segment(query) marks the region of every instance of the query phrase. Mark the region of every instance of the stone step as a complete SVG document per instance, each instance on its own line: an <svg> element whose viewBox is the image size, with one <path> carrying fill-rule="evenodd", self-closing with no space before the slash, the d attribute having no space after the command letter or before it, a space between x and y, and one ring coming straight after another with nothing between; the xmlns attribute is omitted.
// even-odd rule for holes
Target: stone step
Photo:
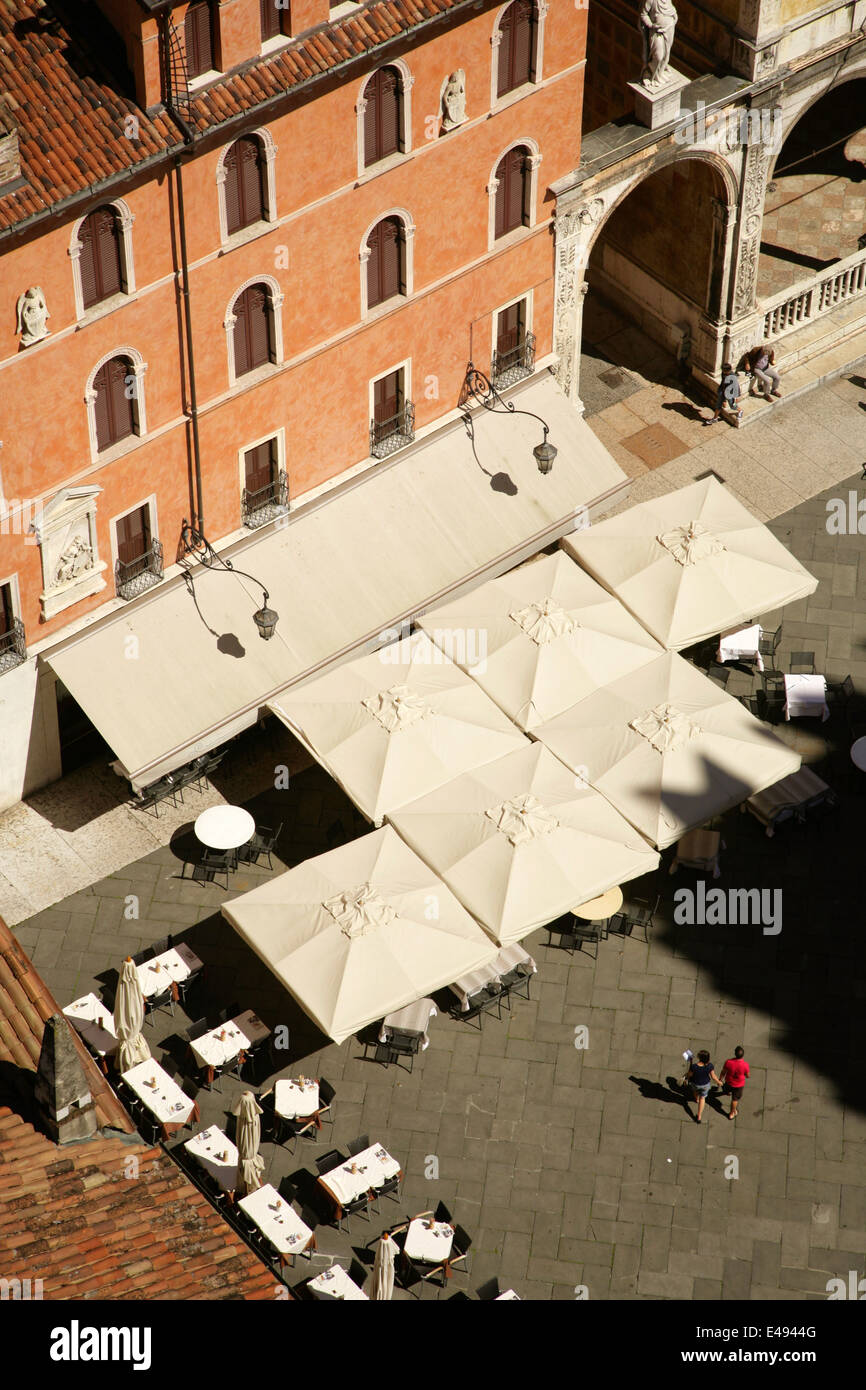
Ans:
<svg viewBox="0 0 866 1390"><path fill-rule="evenodd" d="M742 400L743 417L738 427L743 428L766 416L770 411L852 368L866 356L866 314L862 319L836 326L836 331L813 339L814 350L807 356L805 343L794 344L793 351L777 351L777 363L782 379L781 384L782 398L768 401L760 397L750 397L745 391ZM804 334L808 329L817 327L817 323L798 331ZM799 334L791 334L792 339Z"/></svg>

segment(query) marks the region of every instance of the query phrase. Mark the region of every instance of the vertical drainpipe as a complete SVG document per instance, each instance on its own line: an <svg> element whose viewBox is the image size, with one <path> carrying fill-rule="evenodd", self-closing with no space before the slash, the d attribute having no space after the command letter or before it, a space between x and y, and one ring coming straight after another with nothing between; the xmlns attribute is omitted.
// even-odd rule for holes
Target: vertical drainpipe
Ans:
<svg viewBox="0 0 866 1390"><path fill-rule="evenodd" d="M193 338L190 297L185 215L182 174L182 158L179 154L173 162L177 195L182 280L181 291L185 331L185 351L189 389L189 401L192 430L195 485L195 513L194 524L200 532L204 530L204 511ZM166 12L160 16L166 109L179 128L190 151L194 144L194 131L174 108L169 50L170 40L169 33L170 13Z"/></svg>

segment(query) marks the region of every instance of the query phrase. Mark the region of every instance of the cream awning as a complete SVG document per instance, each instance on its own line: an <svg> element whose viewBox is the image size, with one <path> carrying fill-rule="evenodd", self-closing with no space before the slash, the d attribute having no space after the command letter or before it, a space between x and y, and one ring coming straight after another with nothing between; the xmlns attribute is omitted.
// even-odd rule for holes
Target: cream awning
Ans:
<svg viewBox="0 0 866 1390"><path fill-rule="evenodd" d="M338 1043L372 1023L493 960L498 949L431 869L409 849L391 827L386 826L341 847L308 860L250 892L222 904L223 915L325 1034Z"/></svg>
<svg viewBox="0 0 866 1390"><path fill-rule="evenodd" d="M624 604L666 648L677 651L740 626L815 591L818 582L768 529L712 477L631 507L566 540L564 549Z"/></svg>
<svg viewBox="0 0 866 1390"><path fill-rule="evenodd" d="M531 450L540 440L540 425L527 417L476 412L476 462L462 423L303 508L282 527L228 551L237 570L248 570L263 582L281 619L271 642L259 639L251 615L261 605L261 590L246 578L195 568L197 610L181 577L168 581L90 631L85 630L46 654L46 659L105 738L134 784L140 786L254 723L262 709L285 688L375 644L401 621L514 566L570 531L581 507L604 509L627 490L627 478L547 373L513 396L518 408L544 416L559 452L552 473L539 475Z"/></svg>
<svg viewBox="0 0 866 1390"><path fill-rule="evenodd" d="M463 773L524 745L525 739L493 701L421 631L286 692L268 705L320 762L372 822L380 825L386 813Z"/></svg>
<svg viewBox="0 0 866 1390"><path fill-rule="evenodd" d="M799 769L801 758L734 699L679 655L667 652L633 674L605 686L533 732L565 764L580 773L660 850L683 835Z"/></svg>

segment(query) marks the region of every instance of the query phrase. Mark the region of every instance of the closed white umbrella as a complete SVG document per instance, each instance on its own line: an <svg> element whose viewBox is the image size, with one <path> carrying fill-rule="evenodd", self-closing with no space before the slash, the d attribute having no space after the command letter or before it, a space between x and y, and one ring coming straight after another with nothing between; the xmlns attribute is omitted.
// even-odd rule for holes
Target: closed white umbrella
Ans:
<svg viewBox="0 0 866 1390"><path fill-rule="evenodd" d="M553 717L606 682L637 669L660 653L659 645L616 598L595 581L561 550L552 555L539 557L478 588L442 608L427 613L418 621L433 641L458 662L487 693L521 728L529 730Z"/></svg>
<svg viewBox="0 0 866 1390"><path fill-rule="evenodd" d="M397 1249L396 1243L386 1232L377 1244L372 1274L371 1301L384 1301L391 1300L393 1295Z"/></svg>
<svg viewBox="0 0 866 1390"><path fill-rule="evenodd" d="M630 508L565 540L564 549L624 604L667 649L679 650L747 623L790 602L815 592L818 582L768 529L717 480L708 478Z"/></svg>
<svg viewBox="0 0 866 1390"><path fill-rule="evenodd" d="M489 938L432 870L388 826L309 860L222 906L222 913L295 998L323 1032L339 1043L370 1023L446 985L493 959L498 952Z"/></svg>
<svg viewBox="0 0 866 1390"><path fill-rule="evenodd" d="M145 1012L144 999L134 962L128 956L122 964L115 1002L114 1016L115 1032L120 1041L117 1060L118 1069L122 1073L151 1057L150 1049L142 1034Z"/></svg>
<svg viewBox="0 0 866 1390"><path fill-rule="evenodd" d="M397 811L390 818L403 839L434 868L472 915L502 944L517 941L572 908L657 867L659 857L643 838L605 799L537 742L462 777Z"/></svg>
<svg viewBox="0 0 866 1390"><path fill-rule="evenodd" d="M283 694L268 706L296 734L372 822L380 826L386 813L470 769L501 756L524 742L520 733L483 691L423 633L417 633Z"/></svg>
<svg viewBox="0 0 866 1390"><path fill-rule="evenodd" d="M236 1136L239 1164L239 1184L244 1193L252 1192L261 1186L264 1161L259 1153L261 1134L260 1117L262 1110L252 1092L246 1090L232 1107L232 1113L237 1117Z"/></svg>
<svg viewBox="0 0 866 1390"><path fill-rule="evenodd" d="M536 730L534 735L568 766L578 770L635 826L660 849L672 844L687 832L799 769L801 758L740 704L683 658L669 651L641 669L636 675L611 683Z"/></svg>

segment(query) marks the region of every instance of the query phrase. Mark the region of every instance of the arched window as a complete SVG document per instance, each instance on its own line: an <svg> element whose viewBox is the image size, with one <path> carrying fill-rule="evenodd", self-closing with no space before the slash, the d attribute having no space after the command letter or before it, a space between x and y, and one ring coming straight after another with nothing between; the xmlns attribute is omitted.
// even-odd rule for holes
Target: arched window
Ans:
<svg viewBox="0 0 866 1390"><path fill-rule="evenodd" d="M534 0L514 0L503 15L499 28L500 37L498 67L497 95L500 97L536 79L538 44L538 15Z"/></svg>
<svg viewBox="0 0 866 1390"><path fill-rule="evenodd" d="M214 68L213 20L210 0L201 0L189 5L184 22L184 40L187 74L189 78L196 78Z"/></svg>
<svg viewBox="0 0 866 1390"><path fill-rule="evenodd" d="M396 296L406 294L406 264L404 230L400 217L385 217L372 229L367 242L369 253L367 264L367 308L373 308Z"/></svg>
<svg viewBox="0 0 866 1390"><path fill-rule="evenodd" d="M495 239L499 238L518 228L529 224L530 152L525 146L519 146L507 152L497 167L495 178L497 182L495 210Z"/></svg>
<svg viewBox="0 0 866 1390"><path fill-rule="evenodd" d="M383 67L372 75L364 88L363 99L366 104L364 112L364 166L368 167L388 157L405 149L403 99L401 75L396 67Z"/></svg>
<svg viewBox="0 0 866 1390"><path fill-rule="evenodd" d="M228 150L224 158L226 227L228 236L265 218L264 160L260 141L254 137L243 137L235 142Z"/></svg>
<svg viewBox="0 0 866 1390"><path fill-rule="evenodd" d="M95 429L97 452L102 452L137 432L136 407L137 393L141 386L140 377L136 374L132 361L124 356L116 356L105 362L98 370L93 380Z"/></svg>
<svg viewBox="0 0 866 1390"><path fill-rule="evenodd" d="M255 284L244 290L235 301L231 311L235 321L233 329L234 374L237 378L275 360L274 353L274 337L267 288L264 284Z"/></svg>
<svg viewBox="0 0 866 1390"><path fill-rule="evenodd" d="M79 268L83 305L85 310L124 290L121 248L122 236L118 213L112 206L104 206L94 210L82 222L78 235L80 246Z"/></svg>

